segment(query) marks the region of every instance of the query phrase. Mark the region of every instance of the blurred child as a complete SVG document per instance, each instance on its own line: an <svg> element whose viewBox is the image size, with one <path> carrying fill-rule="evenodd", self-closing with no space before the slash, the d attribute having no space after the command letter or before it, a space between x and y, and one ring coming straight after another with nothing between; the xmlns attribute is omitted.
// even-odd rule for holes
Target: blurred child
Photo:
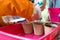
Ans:
<svg viewBox="0 0 60 40"><path fill-rule="evenodd" d="M33 15L31 16L38 15L38 18L37 19L40 19L41 20L42 17L41 17L41 12L44 10L46 4L46 0L34 0L33 6L34 5L34 12L33 12ZM36 17L35 18L36 18Z"/></svg>

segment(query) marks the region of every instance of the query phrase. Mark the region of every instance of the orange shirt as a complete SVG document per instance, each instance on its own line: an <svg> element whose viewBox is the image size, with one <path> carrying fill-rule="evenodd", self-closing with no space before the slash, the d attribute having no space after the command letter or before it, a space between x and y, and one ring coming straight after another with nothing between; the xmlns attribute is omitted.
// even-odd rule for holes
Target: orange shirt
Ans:
<svg viewBox="0 0 60 40"><path fill-rule="evenodd" d="M28 0L0 0L0 23L3 23L2 18L2 16L7 15L12 15L12 16L16 15L21 16L27 19L30 19L32 15L33 11L33 7L32 3Z"/></svg>

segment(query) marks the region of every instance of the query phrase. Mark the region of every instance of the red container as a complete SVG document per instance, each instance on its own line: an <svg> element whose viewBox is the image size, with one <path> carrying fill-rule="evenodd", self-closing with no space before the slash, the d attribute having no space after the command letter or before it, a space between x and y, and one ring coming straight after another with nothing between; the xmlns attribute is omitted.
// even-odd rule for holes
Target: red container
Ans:
<svg viewBox="0 0 60 40"><path fill-rule="evenodd" d="M59 29L58 29L59 27L52 29L48 34L42 36L36 36L36 35L34 35L33 33L32 34L28 34L28 35L24 33L23 29L21 24L14 24L14 25L5 26L0 28L0 40L52 40L55 39L57 35L59 34L57 33ZM55 35L54 34L55 34ZM53 35L54 35L54 36ZM52 37L53 36L53 37Z"/></svg>
<svg viewBox="0 0 60 40"><path fill-rule="evenodd" d="M53 22L60 22L60 8L50 8L48 9L50 16L50 20Z"/></svg>

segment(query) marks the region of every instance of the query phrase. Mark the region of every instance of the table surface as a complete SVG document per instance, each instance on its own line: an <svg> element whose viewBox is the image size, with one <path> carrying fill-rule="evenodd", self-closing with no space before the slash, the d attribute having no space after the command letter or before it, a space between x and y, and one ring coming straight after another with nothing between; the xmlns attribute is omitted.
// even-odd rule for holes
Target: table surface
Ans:
<svg viewBox="0 0 60 40"><path fill-rule="evenodd" d="M12 39L18 38L17 39L39 39L42 38L42 36L37 36L33 34L28 34L28 35L22 34L22 35L18 34L15 36L15 34L6 33L6 32L4 32L5 30L3 29L3 32L0 32L0 39L3 40L4 38L7 39L10 38L11 39L11 37L13 37ZM13 32L13 28L14 28L15 31L18 31L17 26L18 26L18 28L20 27L18 25L15 25L11 27L10 25L10 29L8 29L9 27L8 28L6 28L6 31L10 31L11 32L12 31ZM53 28L50 27L44 27L45 28L45 35L49 34L49 33L51 33L51 31L53 31ZM13 36L10 36L13 35ZM12 28L12 27L14 27ZM3 37L5 37L3 38ZM7 29L8 29L8 30ZM1 30L2 31L2 30ZM3 38L3 39L2 38Z"/></svg>

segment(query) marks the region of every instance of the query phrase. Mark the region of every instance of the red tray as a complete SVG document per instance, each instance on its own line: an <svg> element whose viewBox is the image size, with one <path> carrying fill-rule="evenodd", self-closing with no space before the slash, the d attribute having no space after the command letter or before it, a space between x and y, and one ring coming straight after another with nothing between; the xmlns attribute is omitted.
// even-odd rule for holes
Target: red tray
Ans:
<svg viewBox="0 0 60 40"><path fill-rule="evenodd" d="M54 40L58 34L59 27L54 28L47 34L41 36L37 36L32 33L33 34L28 34L28 35L24 33L23 29L21 24L16 24L12 25L6 26L0 28L0 40Z"/></svg>

